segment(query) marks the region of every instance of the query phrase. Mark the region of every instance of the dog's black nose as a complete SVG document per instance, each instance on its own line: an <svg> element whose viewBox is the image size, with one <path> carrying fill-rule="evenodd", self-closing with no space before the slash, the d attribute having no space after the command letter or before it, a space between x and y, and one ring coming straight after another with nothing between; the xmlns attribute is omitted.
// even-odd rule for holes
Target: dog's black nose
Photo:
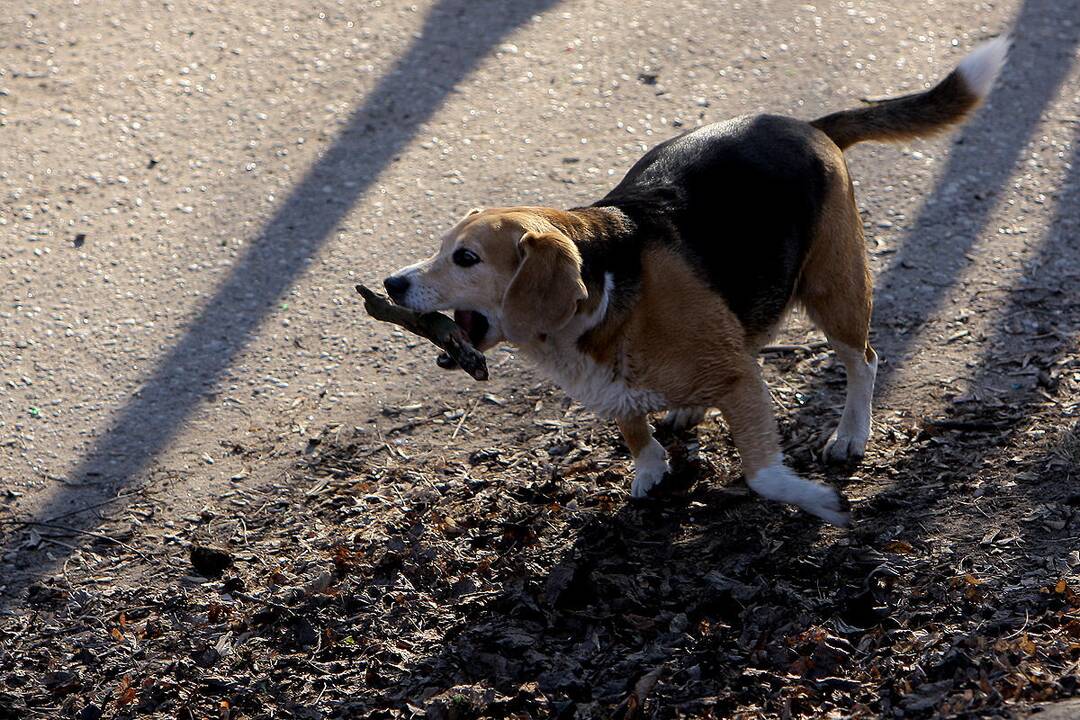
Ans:
<svg viewBox="0 0 1080 720"><path fill-rule="evenodd" d="M397 302L401 302L410 285L410 279L406 276L390 276L384 280L384 286L391 298Z"/></svg>

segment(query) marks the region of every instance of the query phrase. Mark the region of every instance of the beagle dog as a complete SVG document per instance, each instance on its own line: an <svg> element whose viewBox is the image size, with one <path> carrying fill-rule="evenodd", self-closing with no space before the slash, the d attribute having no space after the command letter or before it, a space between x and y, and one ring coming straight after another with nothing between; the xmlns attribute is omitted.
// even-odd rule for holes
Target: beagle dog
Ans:
<svg viewBox="0 0 1080 720"><path fill-rule="evenodd" d="M976 47L941 83L926 91L824 116L811 122L774 115L745 116L699 128L659 144L644 155L611 192L594 204L565 211L543 207L512 207L470 211L443 237L437 253L388 277L383 283L394 302L417 311L449 310L481 351L511 341L572 397L601 416L614 418L634 459L633 497L644 497L670 471L666 451L653 436L648 413L669 409L665 421L679 429L701 422L707 408L719 407L736 445L749 487L764 497L797 506L835 525L846 525L849 515L834 488L801 478L784 465L773 408L756 359L793 304L799 303L825 335L846 369L847 395L840 422L823 449L825 460L843 462L862 457L871 431L871 404L878 359L867 338L873 299L861 221L843 151L861 140L893 141L932 134L964 119L988 93L1005 60L1009 41L1000 37Z"/></svg>

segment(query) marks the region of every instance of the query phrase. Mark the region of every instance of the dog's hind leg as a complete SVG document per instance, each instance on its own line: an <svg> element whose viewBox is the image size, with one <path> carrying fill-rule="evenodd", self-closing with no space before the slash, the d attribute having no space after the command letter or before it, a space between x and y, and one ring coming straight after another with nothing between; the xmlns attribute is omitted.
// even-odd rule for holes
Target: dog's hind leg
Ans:
<svg viewBox="0 0 1080 720"><path fill-rule="evenodd" d="M823 456L826 461L841 463L861 458L864 454L871 430L872 398L877 368L877 355L867 343L862 350L838 341L829 336L830 343L845 366L847 377L847 388L845 404L839 424L830 436L823 449Z"/></svg>
<svg viewBox="0 0 1080 720"><path fill-rule="evenodd" d="M871 430L872 399L879 358L869 343L868 335L872 308L872 283L867 264L862 225L850 187L837 186L829 194L812 248L804 267L798 290L798 297L813 322L823 331L845 368L847 379L847 393L841 420L824 447L823 458L830 462L846 462L863 457Z"/></svg>

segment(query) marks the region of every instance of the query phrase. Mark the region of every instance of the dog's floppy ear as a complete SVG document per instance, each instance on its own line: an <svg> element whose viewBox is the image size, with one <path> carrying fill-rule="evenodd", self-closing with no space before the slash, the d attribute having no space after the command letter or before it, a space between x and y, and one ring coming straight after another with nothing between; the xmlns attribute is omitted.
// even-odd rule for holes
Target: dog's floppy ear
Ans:
<svg viewBox="0 0 1080 720"><path fill-rule="evenodd" d="M519 241L518 249L521 260L516 272L504 295L502 307L502 327L505 335L511 342L522 343L534 341L540 336L556 331L566 325L577 311L578 303L587 298L588 293L581 277L581 257L577 248L569 238L558 232L539 233L526 232Z"/></svg>

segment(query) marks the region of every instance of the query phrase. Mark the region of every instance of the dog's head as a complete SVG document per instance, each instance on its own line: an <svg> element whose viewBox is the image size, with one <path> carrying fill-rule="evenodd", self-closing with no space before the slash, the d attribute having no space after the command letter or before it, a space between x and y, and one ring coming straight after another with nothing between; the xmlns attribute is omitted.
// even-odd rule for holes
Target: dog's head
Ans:
<svg viewBox="0 0 1080 720"><path fill-rule="evenodd" d="M573 242L542 215L528 208L472 210L443 237L439 249L432 257L401 269L383 281L387 291L397 304L422 312L454 309L455 320L468 332L471 341L478 349L485 350L506 339L520 345L533 342L566 326L588 295L581 276L581 256Z"/></svg>

